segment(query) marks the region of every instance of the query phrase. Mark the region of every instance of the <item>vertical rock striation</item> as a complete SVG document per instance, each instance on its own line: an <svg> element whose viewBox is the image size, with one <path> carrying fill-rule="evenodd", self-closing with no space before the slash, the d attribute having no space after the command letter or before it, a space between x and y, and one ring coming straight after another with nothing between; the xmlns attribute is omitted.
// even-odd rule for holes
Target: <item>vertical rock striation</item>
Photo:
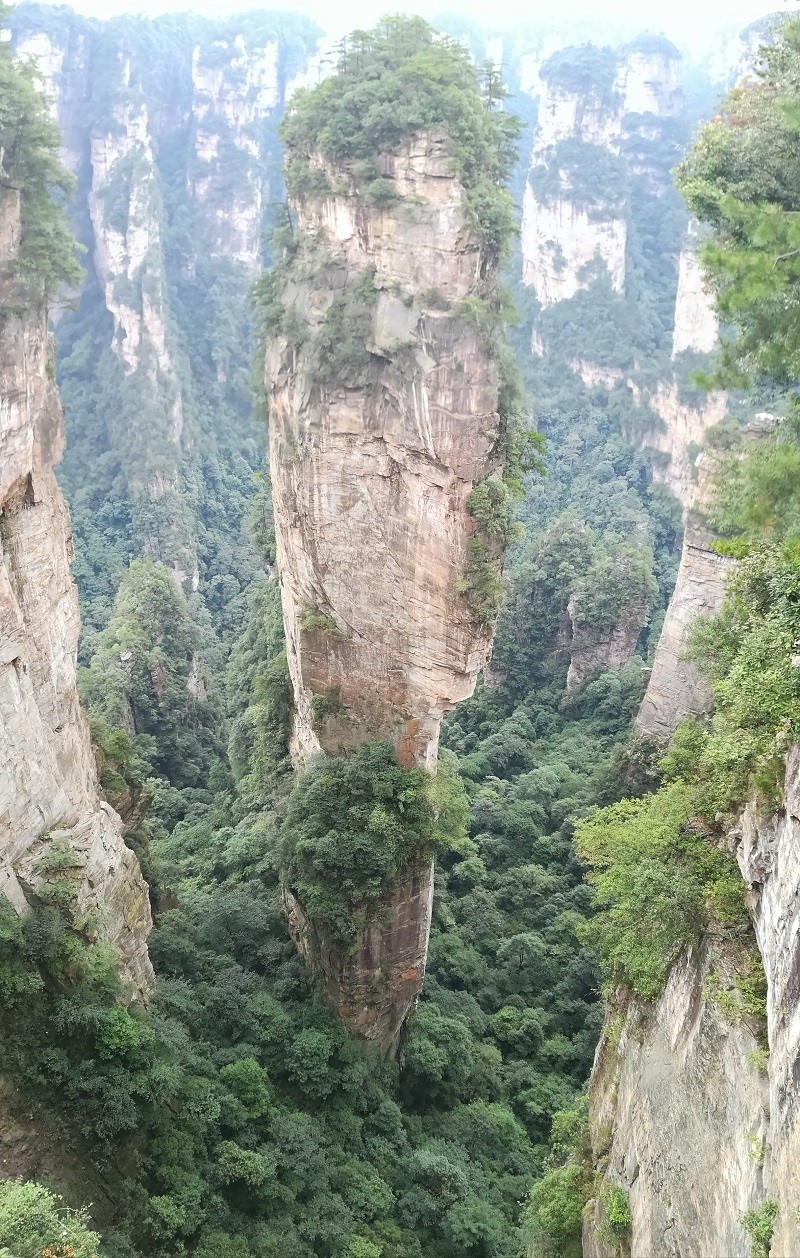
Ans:
<svg viewBox="0 0 800 1258"><path fill-rule="evenodd" d="M655 654L647 690L635 722L637 733L662 741L670 737L683 716L707 714L711 705L710 691L695 665L685 658L690 626L699 616L717 613L722 605L729 562L713 551L701 516L711 490L708 462L698 456L708 428L723 421L727 413L727 396L721 392L710 393L703 401L682 402L679 382L675 379L661 382L647 400L661 422L660 430L648 434L647 443L667 457L663 464L654 466L654 476L673 492L683 508L685 527L681 559L677 578ZM704 285L702 269L697 256L697 231L691 224L681 256L673 329L673 361L683 353L703 354L715 349L719 329L711 298Z"/></svg>
<svg viewBox="0 0 800 1258"><path fill-rule="evenodd" d="M280 47L276 38L250 46L241 34L217 37L208 47L195 46L192 55L192 121L194 156L189 177L192 192L207 219L212 252L243 264L253 274L260 268L265 207L277 192L270 184L268 162L272 138L270 125L281 103Z"/></svg>
<svg viewBox="0 0 800 1258"><path fill-rule="evenodd" d="M719 322L712 295L708 290L703 270L698 257L699 230L697 224L689 223L686 241L681 251L679 262L678 284L673 331L673 358L686 351L701 353L711 353L717 348L719 332Z"/></svg>
<svg viewBox="0 0 800 1258"><path fill-rule="evenodd" d="M475 482L499 472L498 371L477 328L458 308L485 291L480 243L466 216L464 194L443 136L430 132L409 140L396 155L379 158L380 173L394 194L383 207L370 204L352 168L319 165L330 190L297 200L301 247L289 264L281 296L290 329L268 341L266 374L270 401L270 456L280 577L288 655L295 699L294 753L301 764L318 752L339 753L371 739L391 742L402 765L435 768L442 715L471 693L491 646L492 627L478 620L460 589L475 525L467 504ZM393 1053L402 1022L421 989L433 892L428 863L402 879L384 904L386 924L362 925L355 953L342 958L287 891L294 934L321 971L328 999L358 1032ZM319 354L326 328L348 345L335 379ZM326 342L325 355L343 349Z"/></svg>
<svg viewBox="0 0 800 1258"><path fill-rule="evenodd" d="M122 100L110 106L110 115L92 129L90 145L91 185L87 201L94 243L92 261L113 325L111 348L123 375L119 393L128 402L106 416L111 448L127 451L124 471L133 507L134 521L145 551L162 560L180 583L188 580L194 590L198 584L198 563L195 543L187 518L181 472L185 410L182 380L177 368L176 333L169 306L162 242L163 208L148 108L131 79L131 62L123 57L119 70Z"/></svg>
<svg viewBox="0 0 800 1258"><path fill-rule="evenodd" d="M742 1220L743 1213L757 1206L764 1195L763 1173L752 1153L767 1136L769 1125L768 1087L752 1056L758 1045L747 1025L731 1021L706 993L711 973L733 985L734 963L729 956L708 946L698 954L690 954L674 967L662 997L653 1008L633 1001L611 1015L597 1051L590 1087L590 1123L594 1160L606 1183L616 1184L626 1192L632 1218L629 1253L635 1258L688 1258L695 1255L746 1255L750 1245ZM603 1238L600 1205L590 1201L584 1220L584 1258L614 1258L620 1250Z"/></svg>
<svg viewBox="0 0 800 1258"><path fill-rule="evenodd" d="M691 519L686 525L678 575L656 650L646 692L635 722L636 733L661 741L668 740L682 718L689 715L700 716L709 712L711 707L710 690L693 662L685 658L690 628L699 616L714 614L721 609L725 592L725 578L732 562L723 558L710 548L708 531L701 524Z"/></svg>
<svg viewBox="0 0 800 1258"><path fill-rule="evenodd" d="M269 206L282 197L283 179L277 128L289 80L305 65L318 33L310 20L258 15L233 23L192 18L96 21L61 8L16 5L7 18L16 54L32 60L63 137L62 157L78 178L73 227L86 248L86 280L77 309L60 318L58 332L70 440L61 475L71 501L82 552L90 557L92 599L100 588L106 601L118 582L119 565L144 552L164 562L188 596L195 592L215 614L216 589L223 583L245 585L251 571L241 535L249 467L259 456L248 381L250 347L246 293L262 261ZM236 550L237 572L226 570L208 534L209 516L223 516ZM92 389L74 386L86 363L94 364ZM101 474L89 479L85 468L100 454Z"/></svg>
<svg viewBox="0 0 800 1258"><path fill-rule="evenodd" d="M121 975L139 998L148 995L153 977L146 946L151 923L147 891L136 858L123 841L121 819L100 799L87 724L80 710L76 685L76 656L79 621L76 590L69 571L72 549L69 516L53 470L63 451L63 419L53 379L52 348L43 309L13 313L13 273L19 238L20 198L18 188L0 184L0 303L7 304L0 322L0 889L21 914L37 903L39 888L48 880L46 852L55 841L75 858L67 873L74 884L75 918L91 915L97 936L115 945L121 956Z"/></svg>
<svg viewBox="0 0 800 1258"><path fill-rule="evenodd" d="M750 1254L752 1244L742 1216L770 1198L779 1207L769 1252L772 1258L793 1258L800 1250L800 1226L796 1206L796 1169L800 1148L800 1108L797 1084L800 1032L798 985L800 944L800 749L794 746L788 754L783 806L774 816L765 816L752 801L728 836L748 888L747 901L767 982L767 1056L747 1019L732 1017L714 991L733 991L738 961L728 945L709 938L699 952L686 955L674 966L661 1000L648 1008L633 1000L609 1011L590 1083L590 1121L595 1162L605 1181L621 1186L627 1193L632 1219L629 1251L634 1257ZM611 1258L615 1252L598 1235L600 1209L592 1202L585 1217L584 1254L589 1258Z"/></svg>
<svg viewBox="0 0 800 1258"><path fill-rule="evenodd" d="M530 173L525 187L522 226L523 283L532 289L543 310L571 298L590 287L600 273L606 273L613 292L624 293L627 281L630 219L630 176L652 175L642 151L684 108L678 51L665 40L644 40L618 50L588 46L558 52L540 68L541 91Z"/></svg>

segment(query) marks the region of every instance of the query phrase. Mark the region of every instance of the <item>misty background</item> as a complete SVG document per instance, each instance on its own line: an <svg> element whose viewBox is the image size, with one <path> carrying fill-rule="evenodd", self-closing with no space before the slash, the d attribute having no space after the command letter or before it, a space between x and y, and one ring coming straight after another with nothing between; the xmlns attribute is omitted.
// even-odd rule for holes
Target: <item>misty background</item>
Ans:
<svg viewBox="0 0 800 1258"><path fill-rule="evenodd" d="M709 52L712 56L720 43L739 34L742 27L772 11L784 15L799 11L800 4L795 0L770 5L760 0L674 0L667 3L641 3L634 0L607 0L599 5L591 0L574 0L562 5L526 3L521 0L494 0L490 7L478 0L443 5L440 0L419 0L409 5L377 4L364 0L349 0L347 4L332 5L324 0L284 0L280 3L226 3L222 0L111 0L79 0L71 6L84 15L103 18L118 14L140 13L151 16L180 11L196 13L211 17L231 17L243 12L269 9L308 14L328 33L335 36L355 28L372 26L385 12L399 11L420 14L435 24L437 16L459 17L498 32L506 28L531 26L550 32L565 44L587 39L617 42L645 30L666 34L686 54L696 56Z"/></svg>

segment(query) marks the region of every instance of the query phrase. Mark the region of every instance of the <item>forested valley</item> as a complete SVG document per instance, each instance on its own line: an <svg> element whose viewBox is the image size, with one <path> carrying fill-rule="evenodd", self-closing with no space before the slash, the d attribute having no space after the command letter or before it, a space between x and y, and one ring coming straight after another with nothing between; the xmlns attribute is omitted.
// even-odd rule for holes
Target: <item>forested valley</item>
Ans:
<svg viewBox="0 0 800 1258"><path fill-rule="evenodd" d="M631 1253L630 1190L604 1170L586 1091L599 1038L632 999L655 1008L676 963L711 934L736 953L736 982L716 982L719 1007L768 1054L765 971L726 828L750 798L778 810L798 715L797 380L796 245L799 24L765 28L761 77L732 92L712 123L699 129L742 68L680 84L678 51L661 36L547 52L542 31L508 36L501 74L481 29L398 16L343 41L315 68L320 31L305 17L263 13L225 22L188 17L85 19L62 7L24 3L0 13L13 38L0 44L0 187L21 188L21 238L13 274L0 248L0 318L9 329L49 307L57 351L48 364L63 403L67 447L56 472L70 509L82 625L77 674L104 803L117 812L150 891L153 993L132 1002L100 920L74 909L83 867L57 825L41 827L36 890L25 913L0 896L0 1150L27 1124L36 1173L22 1160L0 1184L0 1253L22 1258L579 1258L587 1203L597 1203L598 1256ZM307 363L306 396L375 397L379 369L399 395L416 370L408 311L421 318L428 346L453 333L490 364L501 434L468 499L469 557L449 596L477 640L496 639L473 694L444 715L435 778L382 737L345 742L349 700L337 681L312 694L309 720L324 749L297 771L295 646L280 610L287 542L275 536L264 362ZM347 198L375 221L424 211L396 193L391 163L428 132L440 136L482 267L480 289L450 301L440 280L387 290L371 262L354 283L307 226L315 202ZM408 863L435 856L435 886L424 986L394 1054L358 1038L334 1009L287 929L287 887L347 954ZM702 513L706 551L726 569L727 592L698 619L685 650L704 696L666 731L639 718L681 562ZM679 337L681 284L699 241L724 335ZM302 604L295 640L328 659L345 650L347 629L329 606ZM765 1191L743 1222L754 1254L768 1257L778 1203ZM3 528L13 498L0 499L0 566L13 553ZM286 440L279 456L293 477L304 456ZM583 122L559 122L565 100ZM534 86L523 61L540 53ZM313 294L335 292L320 316ZM568 225L554 241L548 213Z"/></svg>

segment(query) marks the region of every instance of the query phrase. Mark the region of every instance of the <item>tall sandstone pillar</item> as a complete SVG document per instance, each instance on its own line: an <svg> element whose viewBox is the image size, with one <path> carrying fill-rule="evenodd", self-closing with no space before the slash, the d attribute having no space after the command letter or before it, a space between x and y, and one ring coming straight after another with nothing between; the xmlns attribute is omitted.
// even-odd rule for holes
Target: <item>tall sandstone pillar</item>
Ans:
<svg viewBox="0 0 800 1258"><path fill-rule="evenodd" d="M353 165L312 158L313 177L321 190L294 199L299 245L285 268L280 290L282 326L267 339L266 371L270 411L270 456L282 601L295 706L293 753L297 766L319 753L344 754L366 741L383 740L394 746L402 766L435 770L441 718L471 693L491 648L492 626L476 616L462 583L476 524L467 505L476 482L500 473L499 375L474 314L492 282L443 133L429 131L410 138L397 153L376 158L385 194L377 205L366 194ZM322 981L327 1000L353 1029L388 1054L396 1053L402 1024L419 994L424 973L432 902L432 869L429 861L402 874L377 916L361 921L355 950L344 956L287 886L285 894L294 937Z"/></svg>

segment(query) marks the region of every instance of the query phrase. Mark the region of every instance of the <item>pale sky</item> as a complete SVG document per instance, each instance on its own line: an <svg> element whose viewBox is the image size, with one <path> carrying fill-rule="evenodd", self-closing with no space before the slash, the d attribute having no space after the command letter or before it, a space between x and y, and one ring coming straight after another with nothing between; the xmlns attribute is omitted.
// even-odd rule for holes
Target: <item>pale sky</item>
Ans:
<svg viewBox="0 0 800 1258"><path fill-rule="evenodd" d="M598 31L597 39L607 27L609 42L643 30L663 32L684 48L713 49L715 34L729 35L770 12L790 13L799 10L800 0L709 0L560 0L468 0L410 0L405 4L392 0L381 3L365 0L277 0L273 3L242 0L74 0L73 7L84 14L99 17L135 12L152 15L186 10L212 16L232 16L243 11L279 9L306 13L334 35L356 27L370 26L386 12L404 11L432 15L448 11L496 30L512 25L541 24L562 31L575 19L584 29L587 22Z"/></svg>

